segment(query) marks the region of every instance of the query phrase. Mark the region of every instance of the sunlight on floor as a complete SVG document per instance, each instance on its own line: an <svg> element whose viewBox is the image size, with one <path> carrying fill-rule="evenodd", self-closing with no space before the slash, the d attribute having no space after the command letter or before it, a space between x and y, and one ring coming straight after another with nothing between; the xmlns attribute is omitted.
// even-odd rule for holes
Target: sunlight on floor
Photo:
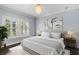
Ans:
<svg viewBox="0 0 79 59"><path fill-rule="evenodd" d="M11 47L8 53L6 54L9 55L30 55L27 51L23 50L21 46L20 45L12 48Z"/></svg>

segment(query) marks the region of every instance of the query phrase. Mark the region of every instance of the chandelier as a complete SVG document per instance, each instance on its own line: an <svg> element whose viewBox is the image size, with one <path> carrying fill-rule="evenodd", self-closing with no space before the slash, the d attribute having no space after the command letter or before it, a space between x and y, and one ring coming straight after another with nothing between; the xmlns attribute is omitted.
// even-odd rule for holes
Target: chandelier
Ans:
<svg viewBox="0 0 79 59"><path fill-rule="evenodd" d="M39 14L42 12L42 8L41 4L36 4L35 7L35 11L38 15Z"/></svg>

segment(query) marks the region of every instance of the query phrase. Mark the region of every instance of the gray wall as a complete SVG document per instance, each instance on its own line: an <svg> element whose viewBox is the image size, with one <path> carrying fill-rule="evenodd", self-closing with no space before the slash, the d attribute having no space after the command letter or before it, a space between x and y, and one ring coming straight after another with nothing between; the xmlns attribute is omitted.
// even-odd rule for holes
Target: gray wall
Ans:
<svg viewBox="0 0 79 59"><path fill-rule="evenodd" d="M34 30L36 29L35 24L35 18L33 16L26 14L20 12L7 9L0 8L0 16L6 16L10 16L15 18L27 20L25 21L29 22L29 26L30 36L36 35L35 34L36 31ZM2 22L1 21L1 17L0 18L0 26Z"/></svg>
<svg viewBox="0 0 79 59"><path fill-rule="evenodd" d="M36 28L36 32L37 32L44 29L44 28L43 24L46 19L50 19L56 16L63 16L63 20L64 26L63 24L64 29L62 30L67 31L73 31L76 37L77 45L78 49L79 47L79 9L77 9L75 10L70 11L59 13L60 14L51 15L44 17L38 18Z"/></svg>
<svg viewBox="0 0 79 59"><path fill-rule="evenodd" d="M36 22L37 23L36 26L36 33L42 31L46 30L45 29L45 24L44 26L45 21L49 19L49 20L55 17L58 17L63 15L61 12L60 14L50 15L43 17L38 18Z"/></svg>
<svg viewBox="0 0 79 59"><path fill-rule="evenodd" d="M76 10L74 10L67 12L66 11L63 15L64 20L63 18L64 22L64 30L69 31L75 32L74 33L76 37L77 46L79 49L79 9Z"/></svg>

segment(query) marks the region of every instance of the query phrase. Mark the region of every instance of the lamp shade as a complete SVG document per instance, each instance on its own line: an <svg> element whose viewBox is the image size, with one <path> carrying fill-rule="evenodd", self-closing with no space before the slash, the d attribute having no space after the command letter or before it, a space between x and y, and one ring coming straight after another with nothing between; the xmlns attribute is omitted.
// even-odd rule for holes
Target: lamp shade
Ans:
<svg viewBox="0 0 79 59"><path fill-rule="evenodd" d="M42 8L41 4L36 4L35 7L35 11L38 15L39 14L42 12Z"/></svg>
<svg viewBox="0 0 79 59"><path fill-rule="evenodd" d="M68 33L69 37L72 37L70 38L74 37L74 32L69 31Z"/></svg>

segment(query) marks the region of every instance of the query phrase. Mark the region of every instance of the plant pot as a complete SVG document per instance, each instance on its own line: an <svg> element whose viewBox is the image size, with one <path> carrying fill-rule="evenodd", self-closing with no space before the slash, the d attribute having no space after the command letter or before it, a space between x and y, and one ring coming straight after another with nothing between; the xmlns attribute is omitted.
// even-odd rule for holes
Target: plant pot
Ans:
<svg viewBox="0 0 79 59"><path fill-rule="evenodd" d="M4 42L2 40L0 43L0 49L1 47L2 46Z"/></svg>

